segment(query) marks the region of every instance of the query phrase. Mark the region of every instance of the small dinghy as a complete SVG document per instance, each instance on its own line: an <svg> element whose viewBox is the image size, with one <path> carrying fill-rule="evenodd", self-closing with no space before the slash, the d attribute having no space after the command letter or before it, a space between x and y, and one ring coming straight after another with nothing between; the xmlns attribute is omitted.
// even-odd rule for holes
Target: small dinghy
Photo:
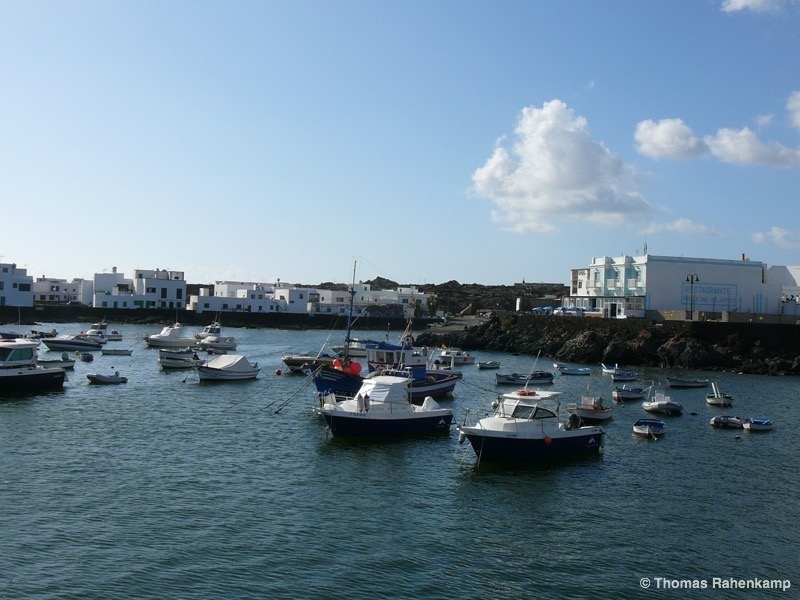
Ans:
<svg viewBox="0 0 800 600"><path fill-rule="evenodd" d="M633 425L633 434L645 437L656 438L664 435L666 428L664 421L657 419L647 418L643 418L636 421Z"/></svg>
<svg viewBox="0 0 800 600"><path fill-rule="evenodd" d="M739 429L743 428L743 419L737 416L721 415L717 415L710 420L710 426L717 428L732 428Z"/></svg>
<svg viewBox="0 0 800 600"><path fill-rule="evenodd" d="M772 419L760 418L749 418L743 420L742 425L745 431L752 432L762 432L771 431L774 426Z"/></svg>
<svg viewBox="0 0 800 600"><path fill-rule="evenodd" d="M127 383L127 378L120 375L117 370L114 374L108 375L93 373L86 374L88 379L89 379L90 383L107 385Z"/></svg>

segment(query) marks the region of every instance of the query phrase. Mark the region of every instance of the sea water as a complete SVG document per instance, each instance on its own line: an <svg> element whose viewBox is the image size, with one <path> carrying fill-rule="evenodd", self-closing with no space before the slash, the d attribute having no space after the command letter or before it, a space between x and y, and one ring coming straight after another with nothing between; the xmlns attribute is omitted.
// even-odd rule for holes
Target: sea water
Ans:
<svg viewBox="0 0 800 600"><path fill-rule="evenodd" d="M542 463L478 463L468 443L459 445L455 426L449 433L385 441L332 439L313 409L313 390L304 376L288 376L280 355L314 351L343 342L344 332L224 329L239 340L238 351L263 368L255 382L200 383L195 371L161 371L156 350L146 348L141 338L160 328L121 324L124 339L108 347L134 347L132 356L96 356L94 363L77 362L62 392L0 401L0 598L380 598L650 597L654 590L692 586L711 597L721 597L714 580L782 580L800 588L797 550L800 545L798 379L719 373L642 370L639 385L665 383L666 374L710 378L735 397L733 408L711 408L704 400L710 388L666 391L686 408L683 417L664 417L668 433L657 442L632 436L632 422L646 415L638 401L615 406L603 454ZM489 413L497 392L515 389L494 386L494 372L466 365L453 397L440 402L454 410L457 423ZM562 407L585 394L602 396L610 406L613 384L597 365L588 365L595 371L590 377L558 376L548 389L562 392ZM710 428L709 418L720 413L773 418L775 430L762 434ZM501 372L553 369L550 359L477 352L478 359L501 361ZM85 373L118 371L130 381L118 386L90 386ZM45 324L67 334L87 328L85 324ZM353 334L378 340L386 334L372 331Z"/></svg>

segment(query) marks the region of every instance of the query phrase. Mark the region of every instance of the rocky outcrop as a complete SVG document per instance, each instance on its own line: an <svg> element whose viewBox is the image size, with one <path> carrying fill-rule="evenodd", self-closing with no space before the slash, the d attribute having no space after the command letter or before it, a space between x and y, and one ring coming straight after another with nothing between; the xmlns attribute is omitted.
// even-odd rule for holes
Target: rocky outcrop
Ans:
<svg viewBox="0 0 800 600"><path fill-rule="evenodd" d="M493 319L482 325L441 335L426 332L417 337L417 344L434 346L442 344L470 350L483 350L549 356L560 361L589 364L596 363L662 367L681 369L732 370L752 374L800 375L800 326L790 325L674 321L657 324L642 320L624 320L543 316L512 315Z"/></svg>

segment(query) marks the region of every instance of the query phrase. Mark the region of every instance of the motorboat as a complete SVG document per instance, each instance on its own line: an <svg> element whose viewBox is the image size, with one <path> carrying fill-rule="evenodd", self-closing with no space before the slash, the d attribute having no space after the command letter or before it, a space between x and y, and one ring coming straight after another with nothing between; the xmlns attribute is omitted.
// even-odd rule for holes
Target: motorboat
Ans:
<svg viewBox="0 0 800 600"><path fill-rule="evenodd" d="M202 331L194 334L194 338L197 340L202 340L210 336L222 336L220 323L215 321L215 322L205 326Z"/></svg>
<svg viewBox="0 0 800 600"><path fill-rule="evenodd" d="M426 398L420 407L412 402L412 380L411 376L385 375L378 375L364 380L355 397L334 394L329 392L317 394L319 404L314 411L324 418L334 436L391 436L424 433L449 430L453 417L452 409L443 408L431 397Z"/></svg>
<svg viewBox="0 0 800 600"><path fill-rule="evenodd" d="M199 358L195 352L190 354L159 354L158 363L162 369L168 370L171 369L188 369L197 367L203 364L203 359Z"/></svg>
<svg viewBox="0 0 800 600"><path fill-rule="evenodd" d="M36 392L62 389L66 377L65 370L60 367L43 367L38 364L38 341L18 338L14 339L0 339L0 396L16 393Z"/></svg>
<svg viewBox="0 0 800 600"><path fill-rule="evenodd" d="M119 370L113 374L109 375L94 373L87 374L90 383L93 384L109 385L127 383L127 378L119 374Z"/></svg>
<svg viewBox="0 0 800 600"><path fill-rule="evenodd" d="M69 370L74 368L76 360L66 352L62 352L61 357L54 359L46 359L38 358L37 363L39 366L46 367L60 368Z"/></svg>
<svg viewBox="0 0 800 600"><path fill-rule="evenodd" d="M628 387L624 384L623 387L615 387L612 393L613 400L619 402L639 400L644 399L648 388L632 387Z"/></svg>
<svg viewBox="0 0 800 600"><path fill-rule="evenodd" d="M637 420L633 425L633 433L636 435L652 438L662 437L666 431L666 426L663 420L650 418L643 418Z"/></svg>
<svg viewBox="0 0 800 600"><path fill-rule="evenodd" d="M91 328L85 332L81 332L81 334L85 335L88 339L99 342L102 344L106 344L108 341L104 331L99 329Z"/></svg>
<svg viewBox="0 0 800 600"><path fill-rule="evenodd" d="M591 423L594 422L602 422L612 418L613 412L613 408L604 406L602 397L592 396L582 396L579 403L570 403L566 405L568 414L575 414L583 421Z"/></svg>
<svg viewBox="0 0 800 600"><path fill-rule="evenodd" d="M257 363L250 363L248 359L243 355L231 354L225 354L217 357L198 367L198 373L201 381L227 381L256 379L260 370Z"/></svg>
<svg viewBox="0 0 800 600"><path fill-rule="evenodd" d="M238 344L236 339L230 336L208 335L199 341L197 345L200 349L208 351L209 350L235 350Z"/></svg>
<svg viewBox="0 0 800 600"><path fill-rule="evenodd" d="M599 452L603 445L605 432L601 426L580 426L578 416L571 415L566 423L560 420L559 413L558 392L550 392L547 397L540 397L538 392L532 396L521 396L517 393L500 395L492 405L495 413L478 420L473 426L466 417L463 425L458 426L460 443L468 439L479 460L504 459L539 459L578 454Z"/></svg>
<svg viewBox="0 0 800 600"><path fill-rule="evenodd" d="M452 366L456 366L472 364L476 361L475 357L468 352L457 348L443 348L434 362L438 361L439 363L448 364Z"/></svg>
<svg viewBox="0 0 800 600"><path fill-rule="evenodd" d="M774 428L774 424L771 419L763 418L747 418L742 421L742 426L745 431L752 432L761 432L770 431Z"/></svg>
<svg viewBox="0 0 800 600"><path fill-rule="evenodd" d="M573 367L566 365L562 363L553 363L553 366L561 375L583 376L591 375L591 369L587 367Z"/></svg>
<svg viewBox="0 0 800 600"><path fill-rule="evenodd" d="M331 365L339 356L321 352L317 354L308 353L294 354L283 354L281 360L289 369L291 373L302 373L307 366L314 370L323 365Z"/></svg>
<svg viewBox="0 0 800 600"><path fill-rule="evenodd" d="M503 374L497 373L495 375L496 385L532 384L536 385L549 384L553 383L554 374L546 371L533 371L527 375L514 372L514 373Z"/></svg>
<svg viewBox="0 0 800 600"><path fill-rule="evenodd" d="M712 392L706 395L706 403L712 406L727 407L733 406L733 396L721 392L716 382L712 382Z"/></svg>
<svg viewBox="0 0 800 600"><path fill-rule="evenodd" d="M717 428L729 428L742 429L744 419L738 416L718 415L710 419L710 426Z"/></svg>
<svg viewBox="0 0 800 600"><path fill-rule="evenodd" d="M90 338L84 334L75 334L51 338L47 338L40 340L49 350L54 351L98 350L104 346L101 342Z"/></svg>
<svg viewBox="0 0 800 600"><path fill-rule="evenodd" d="M497 369L502 365L497 361L490 360L486 361L480 361L476 362L476 367L479 369Z"/></svg>
<svg viewBox="0 0 800 600"><path fill-rule="evenodd" d="M653 397L643 402L642 407L644 410L649 412L675 416L682 414L684 410L683 406L660 391L655 393Z"/></svg>
<svg viewBox="0 0 800 600"><path fill-rule="evenodd" d="M122 356L126 356L131 355L133 351L132 349L116 348L101 348L101 354L103 355Z"/></svg>
<svg viewBox="0 0 800 600"><path fill-rule="evenodd" d="M196 342L195 337L185 335L184 328L180 323L174 323L173 325L164 327L160 333L147 336L143 339L149 347L186 347L193 346Z"/></svg>
<svg viewBox="0 0 800 600"><path fill-rule="evenodd" d="M626 371L618 370L611 374L611 378L613 382L622 382L635 381L638 376L638 372L634 371Z"/></svg>
<svg viewBox="0 0 800 600"><path fill-rule="evenodd" d="M692 379L671 377L667 377L668 386L671 388L697 388L706 387L710 384L708 379Z"/></svg>
<svg viewBox="0 0 800 600"><path fill-rule="evenodd" d="M122 334L115 330L108 330L108 326L107 321L103 320L92 324L90 331L96 331L104 336L105 339L109 341L121 341L123 338Z"/></svg>

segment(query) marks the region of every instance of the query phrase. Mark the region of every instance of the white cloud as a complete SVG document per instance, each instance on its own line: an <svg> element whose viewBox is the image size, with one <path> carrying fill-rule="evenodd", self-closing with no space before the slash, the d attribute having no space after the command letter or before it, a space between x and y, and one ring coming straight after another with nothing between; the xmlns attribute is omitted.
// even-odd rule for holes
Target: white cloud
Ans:
<svg viewBox="0 0 800 600"><path fill-rule="evenodd" d="M800 130L800 92L795 91L791 94L787 102L786 108L792 123L796 127Z"/></svg>
<svg viewBox="0 0 800 600"><path fill-rule="evenodd" d="M800 235L779 227L774 226L766 232L760 232L752 235L752 239L757 243L771 243L785 249L793 249L800 248Z"/></svg>
<svg viewBox="0 0 800 600"><path fill-rule="evenodd" d="M498 207L493 213L493 220L507 225L510 230L520 233L542 233L556 230L555 221L579 220L608 225L624 222L632 216L641 216L651 212L651 208L638 193L633 169L589 134L585 118L577 116L561 100L551 100L540 108L528 107L523 109L515 129L513 146L510 150L498 145L489 159L473 173L473 192L494 202Z"/></svg>
<svg viewBox="0 0 800 600"><path fill-rule="evenodd" d="M786 2L786 0L724 0L722 4L722 11L732 13L747 10L755 12L778 12Z"/></svg>
<svg viewBox="0 0 800 600"><path fill-rule="evenodd" d="M635 139L638 144L638 151L643 154L655 158L667 157L679 159L692 158L701 156L707 152L707 148L701 139L694 135L691 129L680 119L662 119L657 123L651 120L642 121L636 126Z"/></svg>
<svg viewBox="0 0 800 600"><path fill-rule="evenodd" d="M681 218L669 223L663 223L653 224L641 232L644 234L651 234L663 232L671 232L689 235L698 235L696 234L719 236L719 232L707 226L693 222L690 218Z"/></svg>
<svg viewBox="0 0 800 600"><path fill-rule="evenodd" d="M704 140L713 155L724 162L742 165L757 164L764 164L785 167L800 167L800 152L786 147L776 142L768 143L762 142L753 131L746 127L740 130L728 129L720 129L715 135L705 136Z"/></svg>

